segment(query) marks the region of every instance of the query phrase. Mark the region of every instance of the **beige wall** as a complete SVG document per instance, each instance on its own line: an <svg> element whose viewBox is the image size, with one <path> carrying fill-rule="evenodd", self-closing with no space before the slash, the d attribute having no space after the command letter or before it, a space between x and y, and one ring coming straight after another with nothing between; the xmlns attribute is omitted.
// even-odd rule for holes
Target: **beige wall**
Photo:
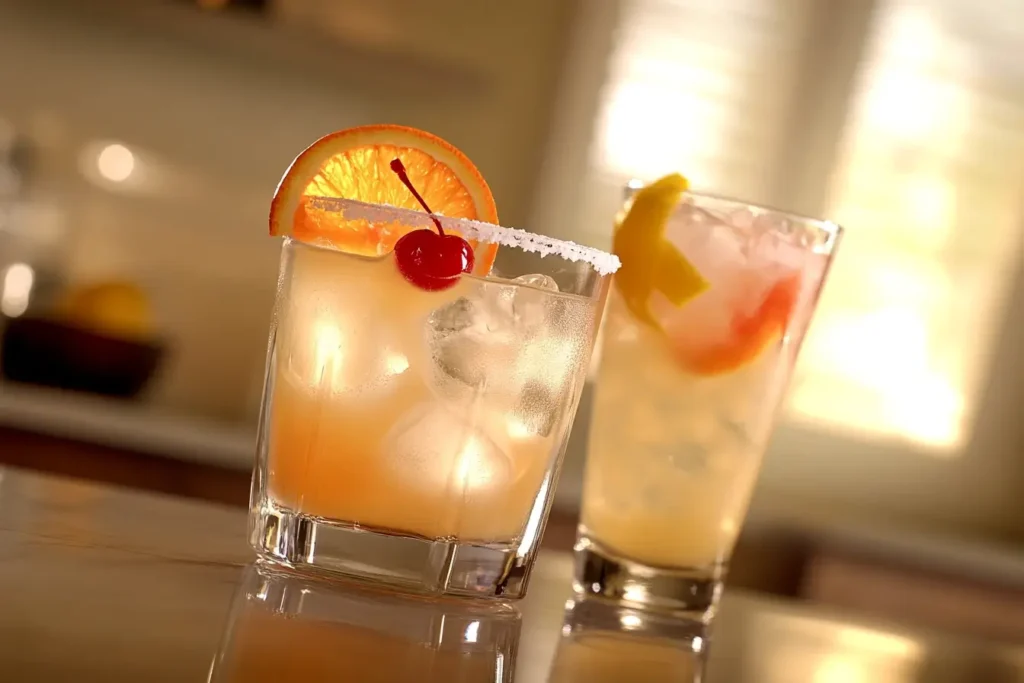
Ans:
<svg viewBox="0 0 1024 683"><path fill-rule="evenodd" d="M36 191L57 200L69 218L70 278L128 277L149 289L173 352L152 397L161 403L229 418L253 415L275 279L277 244L265 236L267 203L278 178L296 153L321 134L355 124L392 120L429 129L456 143L476 161L492 186L505 222L521 223L528 213L565 30L572 10L569 0L528 0L512 3L441 0L429 3L395 0L374 2L295 0L284 4L279 23L236 21L158 2L0 0L0 115L30 134L43 152ZM136 151L140 169L122 185L96 186L80 173L80 155L102 140L121 141ZM309 24L356 28L340 40L329 40L307 28Z"/></svg>
<svg viewBox="0 0 1024 683"><path fill-rule="evenodd" d="M800 424L783 413L766 455L750 512L751 524L833 528L837 524L895 534L914 529L930 533L1018 542L1024 540L1020 495L1024 488L1024 429L1020 418L1024 395L1024 261L1017 250L1017 283L1009 286L1006 301L999 308L1001 320L997 343L984 370L987 378L968 443L956 451L939 455L911 442ZM859 73L873 6L881 4L857 0L835 1L814 6L800 62L805 73L801 96L814 101L813 116L803 112L788 121L782 147L790 151L769 204L789 207L814 215L822 213L842 131L849 114L849 92ZM589 4L577 24L567 68L566 87L561 89L556 115L558 154L546 167L545 184L536 207L536 221L543 231L572 239L596 239L612 206L619 202L617 192L601 186L605 176L593 172L588 152L607 69L594 52L608 49L622 20L611 5L629 6L627 1ZM586 425L591 397L586 393L568 449L558 504L574 507L579 496L586 449ZM573 195L575 203L563 201Z"/></svg>

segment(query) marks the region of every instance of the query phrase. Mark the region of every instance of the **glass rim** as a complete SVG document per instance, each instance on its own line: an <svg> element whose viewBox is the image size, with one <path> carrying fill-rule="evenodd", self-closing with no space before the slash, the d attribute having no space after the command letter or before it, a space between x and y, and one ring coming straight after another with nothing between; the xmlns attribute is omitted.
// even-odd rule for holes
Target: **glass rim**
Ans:
<svg viewBox="0 0 1024 683"><path fill-rule="evenodd" d="M614 254L567 240L562 240L522 230L470 219L448 217L435 213L444 228L452 229L466 239L536 253L542 257L553 256L572 262L587 262L600 276L609 276L615 273L621 265L619 258ZM400 221L402 225L410 227L435 228L430 214L412 209L348 199L312 196L305 199L309 204L322 210L342 213L346 219L374 221Z"/></svg>
<svg viewBox="0 0 1024 683"><path fill-rule="evenodd" d="M825 219L817 218L771 206L724 195L688 189L683 193L680 204L688 197L700 200L708 200L730 206L738 210L743 209L750 210L759 215L769 214L796 222L816 230L824 236L824 246L829 251L833 251L846 230L839 223ZM629 200L635 192L648 184L638 179L630 179L624 187L625 200Z"/></svg>

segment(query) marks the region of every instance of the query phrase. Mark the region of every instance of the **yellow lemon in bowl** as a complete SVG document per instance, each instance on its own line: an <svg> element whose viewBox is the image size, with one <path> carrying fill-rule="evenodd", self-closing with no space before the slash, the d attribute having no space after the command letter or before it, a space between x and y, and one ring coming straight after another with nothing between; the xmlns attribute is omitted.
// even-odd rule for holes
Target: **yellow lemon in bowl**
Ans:
<svg viewBox="0 0 1024 683"><path fill-rule="evenodd" d="M144 291L133 283L126 281L107 281L72 287L57 308L60 319L69 324L106 336L131 340L143 340L153 338L153 324L150 300Z"/></svg>

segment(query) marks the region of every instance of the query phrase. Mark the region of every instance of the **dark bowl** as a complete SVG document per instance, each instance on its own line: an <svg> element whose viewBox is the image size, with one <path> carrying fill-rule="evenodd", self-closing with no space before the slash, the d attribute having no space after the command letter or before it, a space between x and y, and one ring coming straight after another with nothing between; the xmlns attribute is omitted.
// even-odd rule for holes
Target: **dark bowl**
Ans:
<svg viewBox="0 0 1024 683"><path fill-rule="evenodd" d="M120 397L133 397L140 393L155 372L165 351L160 344L112 337L48 319L27 317L9 320L0 343L0 372L7 380Z"/></svg>

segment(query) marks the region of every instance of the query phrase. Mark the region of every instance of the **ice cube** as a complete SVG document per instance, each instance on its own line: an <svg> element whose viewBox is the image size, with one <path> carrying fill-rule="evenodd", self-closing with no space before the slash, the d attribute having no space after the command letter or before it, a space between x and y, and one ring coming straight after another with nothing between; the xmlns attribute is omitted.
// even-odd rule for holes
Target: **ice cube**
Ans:
<svg viewBox="0 0 1024 683"><path fill-rule="evenodd" d="M551 297L550 293L559 291L557 283L549 276L541 274L529 274L515 278L512 282L520 286L513 288L512 310L517 328L524 334L528 334L539 331L540 326L544 325L547 320L559 312L552 310L559 299Z"/></svg>
<svg viewBox="0 0 1024 683"><path fill-rule="evenodd" d="M432 312L429 319L430 326L439 333L444 334L458 332L470 326L473 322L473 302L464 296L449 304Z"/></svg>
<svg viewBox="0 0 1024 683"><path fill-rule="evenodd" d="M748 455L752 444L745 423L728 414L725 406L714 406L711 410L694 405L682 411L675 424L675 435L676 447L670 459L674 468L692 475L709 470L716 471L730 471L736 467L739 461Z"/></svg>
<svg viewBox="0 0 1024 683"><path fill-rule="evenodd" d="M513 480L513 465L501 447L477 424L439 404L422 404L412 409L396 422L385 439L384 448L384 462L392 472L410 485L427 492L479 492L506 486Z"/></svg>
<svg viewBox="0 0 1024 683"><path fill-rule="evenodd" d="M749 208L741 208L733 211L728 214L727 221L736 228L746 230L754 226L759 217Z"/></svg>
<svg viewBox="0 0 1024 683"><path fill-rule="evenodd" d="M492 381L491 376L499 363L513 363L516 346L516 333L510 298L505 291L509 287L484 283L475 298L464 297L434 311L428 318L426 328L426 342L435 367L435 380L443 384L449 377L466 386L481 389Z"/></svg>
<svg viewBox="0 0 1024 683"><path fill-rule="evenodd" d="M683 204L672 218L668 226L667 235L669 239L698 269L703 275L714 283L722 271L736 268L746 261L745 245L747 238L741 231L717 214L700 207L689 204Z"/></svg>
<svg viewBox="0 0 1024 683"><path fill-rule="evenodd" d="M500 392L519 393L512 383L516 373L517 359L530 338L543 333L549 316L550 292L558 290L557 283L547 275L530 274L508 282L482 282L473 294L459 299L433 312L427 320L427 344L439 374L437 378L443 386L446 378L452 378L467 386L493 394Z"/></svg>
<svg viewBox="0 0 1024 683"><path fill-rule="evenodd" d="M514 283L549 291L558 292L559 288L555 280L549 276L544 274L528 274L517 277L513 281Z"/></svg>

